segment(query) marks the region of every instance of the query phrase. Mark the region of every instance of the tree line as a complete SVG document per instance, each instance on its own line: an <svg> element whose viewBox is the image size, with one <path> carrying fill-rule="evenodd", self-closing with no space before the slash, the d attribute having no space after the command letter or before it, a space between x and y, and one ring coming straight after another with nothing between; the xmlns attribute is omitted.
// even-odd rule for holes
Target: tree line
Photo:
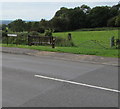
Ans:
<svg viewBox="0 0 120 109"><path fill-rule="evenodd" d="M69 9L65 7L61 7L60 10L57 11L52 19L48 20L42 19L40 21L32 22L26 22L21 19L18 19L14 21L7 25L2 25L2 30L5 30L7 26L7 28L14 32L21 32L26 31L31 32L29 31L34 31L42 33L46 32L44 31L50 29L53 31L57 32L68 31L84 28L88 28L105 27L119 27L120 25L120 3L117 3L119 4L109 7L111 6L98 6L91 8L89 6L85 5L79 6L81 7L69 8Z"/></svg>

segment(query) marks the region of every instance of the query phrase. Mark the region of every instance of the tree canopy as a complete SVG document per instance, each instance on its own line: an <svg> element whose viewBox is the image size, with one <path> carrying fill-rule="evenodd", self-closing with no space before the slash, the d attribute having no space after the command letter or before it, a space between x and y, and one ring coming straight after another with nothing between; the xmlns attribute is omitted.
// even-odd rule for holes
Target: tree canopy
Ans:
<svg viewBox="0 0 120 109"><path fill-rule="evenodd" d="M51 29L55 31L65 31L74 30L82 28L87 28L100 27L104 27L108 26L113 27L119 27L120 25L120 3L118 3L118 4L111 7L109 6L98 6L91 8L88 6L84 4L81 6L76 7L74 8L70 8L62 7L55 13L54 17L49 20L41 19L40 21L34 22L26 22L21 19L18 19L14 21L9 24L8 25L8 26L10 30L15 32L30 31L34 31L41 32L41 33L45 32L45 30ZM6 28L6 24L5 26L4 24L2 29L4 29Z"/></svg>

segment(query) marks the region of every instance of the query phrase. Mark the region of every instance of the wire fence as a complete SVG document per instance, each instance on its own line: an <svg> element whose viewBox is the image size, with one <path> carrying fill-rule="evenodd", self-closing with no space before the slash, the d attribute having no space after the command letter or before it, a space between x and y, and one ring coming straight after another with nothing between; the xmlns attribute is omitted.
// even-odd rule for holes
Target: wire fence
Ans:
<svg viewBox="0 0 120 109"><path fill-rule="evenodd" d="M109 49L110 48L107 43L106 45L104 42L95 40L89 40L87 41L82 42L77 46L82 47L92 49Z"/></svg>

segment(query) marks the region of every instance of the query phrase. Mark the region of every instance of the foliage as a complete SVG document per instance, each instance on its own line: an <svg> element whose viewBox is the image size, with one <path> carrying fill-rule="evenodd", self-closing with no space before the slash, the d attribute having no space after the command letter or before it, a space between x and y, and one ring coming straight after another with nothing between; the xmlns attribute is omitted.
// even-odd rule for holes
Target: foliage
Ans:
<svg viewBox="0 0 120 109"><path fill-rule="evenodd" d="M64 38L60 37L56 37L55 44L56 46L67 47L74 47L75 45L72 40L70 41Z"/></svg>
<svg viewBox="0 0 120 109"><path fill-rule="evenodd" d="M43 28L44 30L49 29L51 25L50 26L50 22L44 19L40 19L42 20L38 23L40 23L40 28Z"/></svg>
<svg viewBox="0 0 120 109"><path fill-rule="evenodd" d="M115 23L116 17L112 17L114 18L109 19L107 25L107 26L112 27L116 26L115 25Z"/></svg>
<svg viewBox="0 0 120 109"><path fill-rule="evenodd" d="M53 25L56 19L56 23L57 27L56 25L57 28L54 28L56 30L57 29L58 32L58 28L60 28L60 32L63 28L65 32L67 28L67 30L73 30L79 28L84 27L85 17L86 17L85 14L82 9L79 8L81 7L76 7L73 9L69 9L62 7L64 8L62 8L58 11L56 12L55 17L51 20L53 23ZM59 24L60 22L60 26Z"/></svg>
<svg viewBox="0 0 120 109"><path fill-rule="evenodd" d="M52 36L53 30L52 29L49 29L45 30L45 36Z"/></svg>
<svg viewBox="0 0 120 109"><path fill-rule="evenodd" d="M105 6L101 6L103 7L97 7L93 8L90 12L89 18L90 18L91 27L103 27L107 26L107 22L109 18L110 19L109 11L110 13L109 7Z"/></svg>
<svg viewBox="0 0 120 109"><path fill-rule="evenodd" d="M39 34L39 33L35 31L31 31L29 34L30 35L32 35L35 36L33 35L38 36Z"/></svg>
<svg viewBox="0 0 120 109"><path fill-rule="evenodd" d="M81 9L82 9L84 13L89 14L91 10L92 9L88 6L83 4L80 8Z"/></svg>
<svg viewBox="0 0 120 109"><path fill-rule="evenodd" d="M88 6L84 4L78 7L72 8L61 7L50 20L41 19L40 21L32 22L26 22L21 19L18 19L14 21L7 25L2 25L2 30L5 31L6 29L6 27L8 27L8 31L19 32L27 31L28 32L35 31L40 33L44 33L46 31L44 30L52 29L56 32L61 32L74 30L84 28L89 28L106 27L108 26L113 27L119 27L120 25L120 12L119 7L120 9L120 4L118 3L119 4L110 7L106 6L98 6L91 8Z"/></svg>
<svg viewBox="0 0 120 109"><path fill-rule="evenodd" d="M33 46L21 45L17 45L9 44L8 46L5 44L3 44L3 46L10 47L15 47L26 48L39 50L50 51L61 52L74 53L79 54L94 55L101 56L114 57L118 57L118 53L119 53L117 49L113 48L110 48L110 40L111 36L115 36L115 39L118 39L118 30L109 30L104 31L72 31L70 32L72 35L72 43L75 45L73 46L70 45L69 47L65 45L59 45L59 43L56 45L55 49L51 49L53 48L50 46ZM57 36L57 38L56 43L58 40L58 42L62 42L67 41L67 36L69 32L60 32L58 33L53 33L53 36ZM107 48L107 49L94 45L94 47L93 48L93 43L89 43L92 45L86 46L80 45L83 43L87 45L90 40L95 40L99 42L101 44ZM23 35L26 39L27 38L27 33L18 33L20 34L16 33L18 34L20 38L19 40L21 40L20 43L21 44L27 44L27 42L28 41L24 42L25 39L22 39ZM62 44L64 44L63 42Z"/></svg>
<svg viewBox="0 0 120 109"><path fill-rule="evenodd" d="M1 25L2 31L6 31L7 25L5 24L3 24Z"/></svg>
<svg viewBox="0 0 120 109"><path fill-rule="evenodd" d="M45 32L44 28L42 28L40 27L38 31L40 33L44 33Z"/></svg>
<svg viewBox="0 0 120 109"><path fill-rule="evenodd" d="M119 15L117 16L116 16L108 20L107 26L114 27L120 27L120 15Z"/></svg>
<svg viewBox="0 0 120 109"><path fill-rule="evenodd" d="M120 27L120 16L119 14L116 18L115 22L115 26Z"/></svg>
<svg viewBox="0 0 120 109"><path fill-rule="evenodd" d="M6 31L2 31L2 37L6 37L7 36L7 32Z"/></svg>
<svg viewBox="0 0 120 109"><path fill-rule="evenodd" d="M39 22L32 22L31 27L31 31L35 31L38 32L39 30Z"/></svg>
<svg viewBox="0 0 120 109"><path fill-rule="evenodd" d="M68 23L67 19L63 18L55 17L50 21L52 26L52 27L55 31L56 32L60 32L68 30Z"/></svg>
<svg viewBox="0 0 120 109"><path fill-rule="evenodd" d="M20 44L23 45L21 44L26 45L28 42L28 33L24 32L17 32L14 34L17 34L17 37L8 37L8 43L11 44ZM7 43L7 36L6 38L7 34L6 32L2 32L2 42L3 44Z"/></svg>
<svg viewBox="0 0 120 109"><path fill-rule="evenodd" d="M12 22L9 24L8 25L9 28L14 32L23 32L25 29L25 21L22 21L21 19L17 19L19 20L16 20Z"/></svg>

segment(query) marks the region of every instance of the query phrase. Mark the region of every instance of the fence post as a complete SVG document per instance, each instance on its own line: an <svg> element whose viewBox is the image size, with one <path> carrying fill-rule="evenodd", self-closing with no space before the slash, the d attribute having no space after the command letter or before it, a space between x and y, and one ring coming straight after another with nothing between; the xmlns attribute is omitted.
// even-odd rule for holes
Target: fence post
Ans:
<svg viewBox="0 0 120 109"><path fill-rule="evenodd" d="M19 45L18 35L16 38L16 45Z"/></svg>
<svg viewBox="0 0 120 109"><path fill-rule="evenodd" d="M110 47L116 46L115 45L115 41L114 37L115 36L111 37L110 42Z"/></svg>
<svg viewBox="0 0 120 109"><path fill-rule="evenodd" d="M8 44L8 33L7 35L8 30L6 28L6 32L7 42L7 46Z"/></svg>
<svg viewBox="0 0 120 109"><path fill-rule="evenodd" d="M68 40L71 40L72 38L71 33L68 33Z"/></svg>
<svg viewBox="0 0 120 109"><path fill-rule="evenodd" d="M120 39L116 39L116 48L120 49Z"/></svg>
<svg viewBox="0 0 120 109"><path fill-rule="evenodd" d="M6 36L7 38L7 46L8 44L8 36Z"/></svg>
<svg viewBox="0 0 120 109"><path fill-rule="evenodd" d="M55 48L55 38L52 38L52 48Z"/></svg>
<svg viewBox="0 0 120 109"><path fill-rule="evenodd" d="M31 41L30 43L31 39L30 41L30 35L28 35L28 45L31 46Z"/></svg>

